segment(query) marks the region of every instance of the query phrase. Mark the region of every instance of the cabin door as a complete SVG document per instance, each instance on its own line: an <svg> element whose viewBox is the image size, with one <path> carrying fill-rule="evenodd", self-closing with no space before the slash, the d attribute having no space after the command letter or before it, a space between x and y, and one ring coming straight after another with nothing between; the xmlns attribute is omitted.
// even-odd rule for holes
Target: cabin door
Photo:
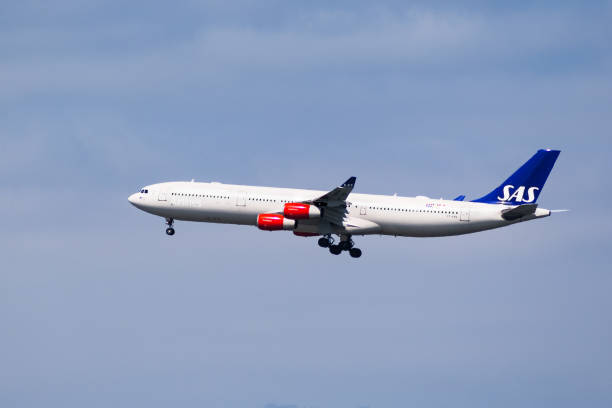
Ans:
<svg viewBox="0 0 612 408"><path fill-rule="evenodd" d="M246 205L246 194L243 192L239 192L236 197L236 206L245 207Z"/></svg>

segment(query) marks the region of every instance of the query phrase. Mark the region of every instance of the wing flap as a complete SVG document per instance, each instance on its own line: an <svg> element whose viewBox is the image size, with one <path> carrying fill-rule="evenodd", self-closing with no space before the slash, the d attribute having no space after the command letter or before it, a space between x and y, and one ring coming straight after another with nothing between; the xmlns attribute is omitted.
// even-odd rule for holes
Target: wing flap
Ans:
<svg viewBox="0 0 612 408"><path fill-rule="evenodd" d="M338 206L334 207L325 207L323 210L323 219L329 222L338 226L342 226L347 214L346 207L341 207Z"/></svg>

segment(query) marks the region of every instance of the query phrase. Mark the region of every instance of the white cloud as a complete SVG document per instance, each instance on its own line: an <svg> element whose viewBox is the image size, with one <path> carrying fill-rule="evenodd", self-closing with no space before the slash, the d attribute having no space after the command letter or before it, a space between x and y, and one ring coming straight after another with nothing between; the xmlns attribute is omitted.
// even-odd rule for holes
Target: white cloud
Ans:
<svg viewBox="0 0 612 408"><path fill-rule="evenodd" d="M99 92L121 92L132 90L166 90L195 85L204 86L254 75L298 72L334 67L346 72L379 66L447 70L462 69L479 72L505 65L505 69L511 69L532 58L540 58L548 53L570 52L579 47L588 50L606 43L599 25L577 19L569 13L523 13L488 15L484 14L415 10L395 14L378 10L371 14L339 12L301 14L279 27L270 28L236 27L230 25L200 28L195 34L155 47L144 47L125 53L130 41L130 30L125 30L125 39L116 39L117 52L92 53L90 47L95 46L96 38L109 35L102 30L67 54L52 56L42 52L39 58L34 51L37 35L41 44L67 41L68 35L60 27L54 32L33 30L14 33L13 41L16 46L28 43L33 55L4 59L0 65L0 86L5 96L27 93L95 90ZM146 33L133 34L139 38L146 37ZM151 26L143 25L142 30L151 30Z"/></svg>

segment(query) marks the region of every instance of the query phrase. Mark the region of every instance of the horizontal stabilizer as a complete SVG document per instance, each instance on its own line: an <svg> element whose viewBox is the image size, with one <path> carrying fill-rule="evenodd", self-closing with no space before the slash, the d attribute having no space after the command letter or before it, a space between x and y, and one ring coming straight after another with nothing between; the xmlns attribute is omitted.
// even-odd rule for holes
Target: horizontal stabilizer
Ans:
<svg viewBox="0 0 612 408"><path fill-rule="evenodd" d="M509 209L502 210L502 218L509 221L515 220L528 215L535 213L536 209L538 205L536 204L525 204Z"/></svg>
<svg viewBox="0 0 612 408"><path fill-rule="evenodd" d="M459 196L453 199L453 201L462 201L464 200L466 196L464 195L459 195Z"/></svg>

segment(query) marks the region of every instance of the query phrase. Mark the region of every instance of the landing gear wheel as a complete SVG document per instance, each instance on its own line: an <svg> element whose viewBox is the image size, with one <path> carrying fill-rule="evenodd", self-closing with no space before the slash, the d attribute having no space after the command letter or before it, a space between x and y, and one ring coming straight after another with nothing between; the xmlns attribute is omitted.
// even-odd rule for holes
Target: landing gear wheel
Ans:
<svg viewBox="0 0 612 408"><path fill-rule="evenodd" d="M330 246L331 244L329 239L325 237L323 237L318 240L318 245L323 248L331 247Z"/></svg>
<svg viewBox="0 0 612 408"><path fill-rule="evenodd" d="M362 255L362 251L358 248L351 248L349 251L350 256L354 258L358 258Z"/></svg>
<svg viewBox="0 0 612 408"><path fill-rule="evenodd" d="M344 241L340 241L339 245L342 250L350 250L353 246L354 245L352 241L353 240L348 240Z"/></svg>
<svg viewBox="0 0 612 408"><path fill-rule="evenodd" d="M342 234L338 237L340 237L340 241L338 245L340 246L341 250L345 251L349 251L354 245L354 243L352 239L350 234Z"/></svg>
<svg viewBox="0 0 612 408"><path fill-rule="evenodd" d="M335 255L339 255L342 251L342 250L339 245L331 245L329 248L330 253Z"/></svg>
<svg viewBox="0 0 612 408"><path fill-rule="evenodd" d="M166 230L166 234L170 236L174 235L175 231L173 227L172 228L174 220L171 218L166 218L166 224L168 227Z"/></svg>

